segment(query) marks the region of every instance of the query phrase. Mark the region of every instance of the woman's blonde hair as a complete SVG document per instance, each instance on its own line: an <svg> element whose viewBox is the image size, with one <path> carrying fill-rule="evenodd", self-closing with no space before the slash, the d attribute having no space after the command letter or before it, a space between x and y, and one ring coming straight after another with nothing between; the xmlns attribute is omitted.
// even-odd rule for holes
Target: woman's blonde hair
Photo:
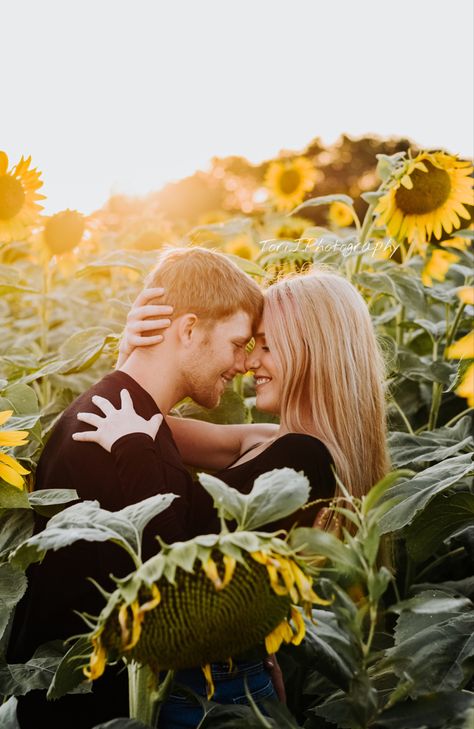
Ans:
<svg viewBox="0 0 474 729"><path fill-rule="evenodd" d="M386 441L387 431L384 383L386 374L384 360L365 301L355 287L339 273L319 266L302 275L290 276L270 286L265 293L264 324L266 338L281 375L281 425L290 432L300 432L315 436L326 445L334 461L336 473L348 491L359 498L390 470L390 460ZM335 496L341 496L340 488L336 487Z"/></svg>

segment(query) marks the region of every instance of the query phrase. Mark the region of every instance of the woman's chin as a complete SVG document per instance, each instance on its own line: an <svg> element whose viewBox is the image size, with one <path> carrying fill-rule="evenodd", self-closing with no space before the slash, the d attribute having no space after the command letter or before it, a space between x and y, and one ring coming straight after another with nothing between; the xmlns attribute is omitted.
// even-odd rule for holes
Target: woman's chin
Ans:
<svg viewBox="0 0 474 729"><path fill-rule="evenodd" d="M255 406L257 410L274 415L280 415L280 409L278 403L274 403L268 398L264 396L257 394L256 399Z"/></svg>

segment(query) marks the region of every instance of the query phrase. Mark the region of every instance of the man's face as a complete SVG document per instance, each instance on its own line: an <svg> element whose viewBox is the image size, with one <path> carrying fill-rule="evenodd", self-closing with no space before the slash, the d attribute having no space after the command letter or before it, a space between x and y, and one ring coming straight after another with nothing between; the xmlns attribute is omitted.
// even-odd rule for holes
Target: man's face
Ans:
<svg viewBox="0 0 474 729"><path fill-rule="evenodd" d="M245 373L245 348L252 335L250 316L242 310L226 319L218 321L215 325L208 328L198 327L196 331L196 342L188 352L184 364L184 373L187 383L188 394L198 404L207 408L213 408L217 406L228 382L238 373Z"/></svg>

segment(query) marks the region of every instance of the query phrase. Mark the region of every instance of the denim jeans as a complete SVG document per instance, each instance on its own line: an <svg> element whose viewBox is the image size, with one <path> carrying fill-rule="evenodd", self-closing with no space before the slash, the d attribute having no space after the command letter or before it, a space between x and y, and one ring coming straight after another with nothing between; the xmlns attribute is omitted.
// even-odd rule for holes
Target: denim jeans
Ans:
<svg viewBox="0 0 474 729"><path fill-rule="evenodd" d="M262 713L266 713L258 703L264 699L278 700L269 673L261 660L251 662L234 662L233 670L229 672L229 663L212 663L211 667L215 690L212 701L221 704L248 704L245 688L245 679L250 694ZM167 700L161 707L158 725L159 729L195 729L204 716L204 711L196 699L179 692L178 688L173 687ZM206 699L206 681L203 673L200 668L178 670L175 675L175 682L187 687L200 696Z"/></svg>

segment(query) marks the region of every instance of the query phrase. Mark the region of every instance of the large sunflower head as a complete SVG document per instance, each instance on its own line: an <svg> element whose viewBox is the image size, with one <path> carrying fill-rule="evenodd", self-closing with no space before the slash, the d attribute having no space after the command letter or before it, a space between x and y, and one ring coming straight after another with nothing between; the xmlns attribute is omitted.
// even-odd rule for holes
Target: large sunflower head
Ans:
<svg viewBox="0 0 474 729"><path fill-rule="evenodd" d="M29 233L30 228L35 222L42 207L37 201L45 198L36 191L44 184L40 179L41 173L35 168L30 170L31 157L25 160L22 156L20 163L8 170L8 158L5 152L0 151L0 242L7 242L24 239Z"/></svg>
<svg viewBox="0 0 474 729"><path fill-rule="evenodd" d="M303 563L298 560L286 542L274 536L257 532L237 532L218 535L204 535L189 541L166 546L127 579L117 580L118 588L110 597L90 637L94 649L84 673L89 679L99 678L108 662L122 658L150 666L154 671L199 666L206 668L211 662L222 662L265 641L268 652L275 652L282 642L300 643L304 635L304 622L295 605L300 603L310 616L312 603L329 604L316 595Z"/></svg>
<svg viewBox="0 0 474 729"><path fill-rule="evenodd" d="M414 158L398 160L386 184L386 192L380 199L375 209L377 226L386 226L390 235L400 241L406 238L408 242L423 245L432 235L439 240L444 231L449 234L461 226L460 218L469 219L470 215L465 206L474 204L471 177L473 168L469 161L461 161L457 157L441 152L422 152Z"/></svg>
<svg viewBox="0 0 474 729"><path fill-rule="evenodd" d="M264 182L274 200L277 208L281 210L290 210L298 205L303 200L305 193L313 189L317 174L313 165L309 160L304 157L299 157L287 160L283 159L272 162L267 171Z"/></svg>

